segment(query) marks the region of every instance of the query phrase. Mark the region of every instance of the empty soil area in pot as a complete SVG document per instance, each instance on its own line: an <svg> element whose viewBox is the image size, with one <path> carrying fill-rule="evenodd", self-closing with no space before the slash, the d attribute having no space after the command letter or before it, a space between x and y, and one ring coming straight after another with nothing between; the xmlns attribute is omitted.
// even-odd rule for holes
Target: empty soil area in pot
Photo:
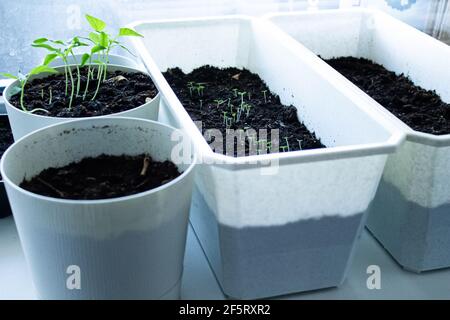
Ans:
<svg viewBox="0 0 450 320"><path fill-rule="evenodd" d="M297 116L297 109L293 106L286 106L281 103L279 96L273 94L259 76L245 69L229 68L220 69L212 66L202 66L187 74L178 68L169 69L163 74L193 121L201 122L203 135L210 146L222 145L220 149L212 148L215 152L237 157L251 154L264 153L272 153L321 148L325 147L312 131L311 133ZM235 139L225 139L230 130L246 130L248 136L248 130L255 129L259 136L247 138L245 134ZM272 137L270 133L273 128L279 130L278 149L271 143ZM215 136L210 134L212 129L220 130L223 138L223 143L217 142ZM267 138L259 135L261 129L267 129ZM233 148L227 148L227 141Z"/></svg>
<svg viewBox="0 0 450 320"><path fill-rule="evenodd" d="M7 116L0 116L0 160L3 155L3 154L10 145L14 142L12 133ZM1 173L0 175L0 180L2 180Z"/></svg>
<svg viewBox="0 0 450 320"><path fill-rule="evenodd" d="M388 70L384 67L369 60L361 58L346 57L330 59L325 61L355 84L406 124L413 129L418 131L437 135L450 134L450 104L443 102L436 92L424 89L416 85L406 76L402 74L398 75Z"/></svg>
<svg viewBox="0 0 450 320"><path fill-rule="evenodd" d="M125 155L119 156L103 155L93 158L85 158L78 162L59 168L50 168L43 171L36 176L29 180L25 180L19 185L24 189L37 194L56 198L82 200L107 199L131 195L150 190L165 184L176 178L181 174L176 166L170 161L159 162L153 160L150 156L144 154L136 156L129 156Z"/></svg>
<svg viewBox="0 0 450 320"><path fill-rule="evenodd" d="M111 72L107 72L106 80L101 80L99 90L94 100L92 100L95 94L98 84L97 73L94 69L94 79L90 78L87 94L83 98L87 83L87 68L82 68L80 72L80 89L78 95L76 94L77 86L77 74L76 70L72 70L75 84L74 87L75 92L74 94L71 108L69 110L71 92L72 88L69 81L68 89L66 95L66 83L64 73L54 74L41 79L34 79L25 86L24 103L25 108L29 111L36 109L43 109L48 111L37 111L33 114L56 117L65 117L70 118L100 116L123 112L140 106L146 103L149 99L153 99L157 93L157 89L149 76L141 72L133 73L119 71ZM15 94L9 100L12 105L19 109L22 109L20 103L20 94Z"/></svg>

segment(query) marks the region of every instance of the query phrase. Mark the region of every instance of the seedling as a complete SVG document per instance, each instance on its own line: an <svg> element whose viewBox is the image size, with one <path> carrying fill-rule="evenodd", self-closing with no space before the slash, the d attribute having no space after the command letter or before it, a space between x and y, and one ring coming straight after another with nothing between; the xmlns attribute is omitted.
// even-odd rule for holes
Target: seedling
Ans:
<svg viewBox="0 0 450 320"><path fill-rule="evenodd" d="M192 93L194 88L194 82L188 82L188 84L187 84L190 94L191 98L192 97Z"/></svg>
<svg viewBox="0 0 450 320"><path fill-rule="evenodd" d="M50 86L49 91L49 100L48 104L51 105L52 101L52 89Z"/></svg>
<svg viewBox="0 0 450 320"><path fill-rule="evenodd" d="M107 24L103 21L86 13L86 19L94 31L90 33L88 38L82 38L91 42L93 46L92 46L90 54L83 55L84 65L89 58L89 66L90 68L92 55L96 53L99 57L99 59L95 61L98 65L97 79L99 83L106 80L107 73L107 69L109 62L109 55L111 50L115 47L119 47L125 50L134 56L134 54L125 46L119 41L119 38L124 37L144 37L134 30L127 28L120 28L118 34L114 36L112 36L105 31ZM94 100L97 94L100 85L98 83L96 92L91 100ZM88 81L89 79L89 70L88 71Z"/></svg>
<svg viewBox="0 0 450 320"><path fill-rule="evenodd" d="M237 97L238 89L233 89L234 98L235 97Z"/></svg>
<svg viewBox="0 0 450 320"><path fill-rule="evenodd" d="M201 96L203 96L204 91L205 87L203 83L197 83L195 87L196 90L198 95Z"/></svg>
<svg viewBox="0 0 450 320"><path fill-rule="evenodd" d="M290 149L289 142L287 137L284 137L285 142L286 140L286 145L288 149L289 152Z"/></svg>
<svg viewBox="0 0 450 320"><path fill-rule="evenodd" d="M251 99L251 94L252 93L248 92L248 96L249 102Z"/></svg>
<svg viewBox="0 0 450 320"><path fill-rule="evenodd" d="M200 109L202 109L203 101L204 100L199 100L200 102Z"/></svg>
<svg viewBox="0 0 450 320"><path fill-rule="evenodd" d="M97 64L97 85L96 90L91 99L95 100L100 88L100 84L106 79L109 60L109 54L112 48L119 47L133 55L135 55L118 40L122 37L143 37L140 33L128 28L120 28L118 32L114 37L105 32L106 23L99 19L86 14L86 18L93 30L87 37L75 36L71 39L67 41L59 40L53 40L45 38L39 38L33 41L32 47L46 49L49 53L45 56L43 64L33 69L29 74L25 75L20 74L16 76L10 74L0 73L5 77L14 79L20 81L20 86L15 94L21 92L20 101L20 105L23 110L27 111L23 101L25 87L30 76L42 73L57 73L56 70L48 66L55 58L60 57L64 64L65 84L65 95L69 97L69 82L71 90L69 100L68 109L71 110L74 97L80 96L81 76L80 68L85 66L89 62L86 85L82 98L85 100L89 89L90 81L94 79L94 71L91 67L92 62ZM86 39L91 45L89 52L83 54L78 64L75 58L74 50L81 47L89 47L88 43L81 41ZM69 57L73 58L75 65L77 77L76 84L72 73L72 69L69 65ZM49 105L52 100L52 91L50 87L49 92ZM49 112L46 110L36 109L28 112L42 111ZM97 55L98 59L92 61L94 55ZM44 95L42 91L41 95L42 99Z"/></svg>
<svg viewBox="0 0 450 320"><path fill-rule="evenodd" d="M24 99L25 87L28 81L31 76L36 75L43 73L58 73L58 71L46 65L41 65L32 69L28 74L24 75L23 74L19 72L18 76L15 76L11 74L7 73L0 73L3 76L11 79L18 80L20 85L20 88L16 87L15 92L12 94L16 94L20 92L20 105L23 111L27 112L29 111L27 109L24 104ZM43 111L40 109L35 109L28 112L30 112L39 111L39 110Z"/></svg>
<svg viewBox="0 0 450 320"><path fill-rule="evenodd" d="M267 99L266 94L267 90L263 90L262 92L264 96L264 100L267 105Z"/></svg>
<svg viewBox="0 0 450 320"><path fill-rule="evenodd" d="M241 106L244 102L244 94L245 96L246 92L238 92L238 94L241 98Z"/></svg>
<svg viewBox="0 0 450 320"><path fill-rule="evenodd" d="M213 101L217 104L217 108L221 108L220 107L224 102L225 104L225 101L221 99L217 99Z"/></svg>
<svg viewBox="0 0 450 320"><path fill-rule="evenodd" d="M303 140L301 140L297 139L299 145L299 149L302 150L302 144Z"/></svg>
<svg viewBox="0 0 450 320"><path fill-rule="evenodd" d="M229 113L226 111L224 111L223 114L224 124L228 123L227 122L226 119L228 118L227 114Z"/></svg>

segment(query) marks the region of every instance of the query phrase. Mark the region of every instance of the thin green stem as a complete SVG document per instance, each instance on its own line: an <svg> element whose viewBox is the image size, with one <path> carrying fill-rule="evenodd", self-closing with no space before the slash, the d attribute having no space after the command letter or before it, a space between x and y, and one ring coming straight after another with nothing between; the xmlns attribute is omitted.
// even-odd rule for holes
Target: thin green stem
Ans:
<svg viewBox="0 0 450 320"><path fill-rule="evenodd" d="M69 105L68 109L71 110L72 106L73 98L75 89L74 84L74 80L72 72L72 71L69 67L69 73L71 84L71 93L70 98Z"/></svg>
<svg viewBox="0 0 450 320"><path fill-rule="evenodd" d="M67 62L64 58L63 60L65 64L64 66L65 76L65 96L67 96L68 92L68 77Z"/></svg>
<svg viewBox="0 0 450 320"><path fill-rule="evenodd" d="M94 95L91 99L92 101L95 100L96 97L98 93L102 79L103 65L99 65L98 68L99 68L98 73L98 81L96 90Z"/></svg>
<svg viewBox="0 0 450 320"><path fill-rule="evenodd" d="M89 64L87 74L87 81L85 90L83 96L83 100L85 100L88 90L89 86L91 72L91 68L92 58L90 55L89 60Z"/></svg>
<svg viewBox="0 0 450 320"><path fill-rule="evenodd" d="M80 70L78 64L76 64L77 74L77 79L76 94L77 98L79 96L80 86ZM71 54L75 62L76 62L76 59L74 54L72 50L71 53Z"/></svg>
<svg viewBox="0 0 450 320"><path fill-rule="evenodd" d="M24 97L25 87L27 83L27 79L25 80L24 80L21 86L21 87L20 104L23 111L27 111L27 110L24 105Z"/></svg>

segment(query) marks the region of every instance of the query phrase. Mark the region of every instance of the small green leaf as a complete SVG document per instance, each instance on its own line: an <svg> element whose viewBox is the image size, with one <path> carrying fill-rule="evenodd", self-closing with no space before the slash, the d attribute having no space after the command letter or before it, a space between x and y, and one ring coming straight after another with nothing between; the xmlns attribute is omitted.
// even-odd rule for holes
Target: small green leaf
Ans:
<svg viewBox="0 0 450 320"><path fill-rule="evenodd" d="M47 65L55 59L55 58L59 55L55 53L51 53L47 55L44 60L43 65Z"/></svg>
<svg viewBox="0 0 450 320"><path fill-rule="evenodd" d="M108 34L104 33L106 32L101 32L100 35L100 39L99 44L104 47L105 47L105 48L109 46L109 38Z"/></svg>
<svg viewBox="0 0 450 320"><path fill-rule="evenodd" d="M35 40L34 39L33 44L39 44L47 42L49 40L46 38L39 38Z"/></svg>
<svg viewBox="0 0 450 320"><path fill-rule="evenodd" d="M106 48L100 45L98 45L94 46L91 50L91 54L94 54L101 51L105 50Z"/></svg>
<svg viewBox="0 0 450 320"><path fill-rule="evenodd" d="M0 72L0 75L7 78L18 80L19 78L16 76L9 73L4 73Z"/></svg>
<svg viewBox="0 0 450 320"><path fill-rule="evenodd" d="M140 37L144 37L143 35L139 33L132 29L128 28L120 28L119 32L119 36L131 36Z"/></svg>
<svg viewBox="0 0 450 320"><path fill-rule="evenodd" d="M103 21L88 14L85 15L85 16L91 27L96 31L100 32L104 30L106 26L106 23Z"/></svg>
<svg viewBox="0 0 450 320"><path fill-rule="evenodd" d="M89 35L89 39L96 44L99 44L100 40L100 36L96 33L92 32Z"/></svg>
<svg viewBox="0 0 450 320"><path fill-rule="evenodd" d="M47 44L43 43L40 44L32 44L32 47L39 48L43 48L53 52L57 52L59 50Z"/></svg>
<svg viewBox="0 0 450 320"><path fill-rule="evenodd" d="M46 65L40 65L31 70L29 74L30 76L32 75L36 75L42 73L58 73L58 71L53 68L50 67Z"/></svg>
<svg viewBox="0 0 450 320"><path fill-rule="evenodd" d="M85 53L81 58L81 62L80 66L82 67L85 66L90 57L91 56L87 53Z"/></svg>

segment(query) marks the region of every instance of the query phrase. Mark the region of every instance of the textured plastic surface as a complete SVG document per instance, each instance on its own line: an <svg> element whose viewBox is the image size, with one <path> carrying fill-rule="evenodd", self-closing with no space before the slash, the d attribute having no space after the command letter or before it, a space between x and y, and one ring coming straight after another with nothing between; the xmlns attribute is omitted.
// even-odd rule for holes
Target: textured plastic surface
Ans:
<svg viewBox="0 0 450 320"><path fill-rule="evenodd" d="M44 127L62 122L74 120L76 118L67 118L42 116L26 112L11 105L8 101L8 99L11 95L11 89L18 85L18 81L15 81L6 88L4 94L6 109L9 117L14 139L17 140L29 133ZM140 118L151 120L158 120L159 102L159 92L152 100L136 108L106 116L96 117L97 118L116 116ZM128 72L137 72L141 70L122 66L110 65L108 69L110 71L120 70ZM46 75L39 75L36 77L43 77ZM55 69L62 69L60 66Z"/></svg>
<svg viewBox="0 0 450 320"><path fill-rule="evenodd" d="M179 295L179 282L181 278L189 210L191 202L194 163L177 165L183 174L174 180L160 187L136 195L106 200L77 201L56 199L37 195L26 191L17 186L24 178L28 178L50 166L63 166L73 161L78 161L87 156L97 156L104 153L112 155L149 153L154 159L161 161L171 159L172 149L178 142L170 140L175 129L156 122L138 119L109 117L100 119L78 120L56 125L34 132L15 143L5 154L1 163L1 168L22 245L39 298L46 299L156 299L165 297L174 298ZM67 268L74 265L80 268L81 290L66 288L66 281L70 275L66 273Z"/></svg>
<svg viewBox="0 0 450 320"><path fill-rule="evenodd" d="M414 131L340 75L334 71L329 76L339 79L366 97L372 107L384 113L401 130L407 135L407 140L396 154L389 157L380 186L368 219L368 228L399 263L407 269L418 272L450 266L450 135L437 136ZM437 92L445 102L450 103L450 47L381 12L362 9L344 11L330 11L311 13L275 14L268 17L272 22L315 53L325 58L344 56L364 57L372 60L399 74L402 73L410 77L417 85ZM317 63L330 70L330 67L317 58Z"/></svg>
<svg viewBox="0 0 450 320"><path fill-rule="evenodd" d="M403 137L377 113L360 106L365 102L354 94L348 94L326 79L316 68L315 64L294 46L278 40L278 36L271 28L257 20L239 16L233 17L135 23L131 26L144 35L144 39L133 39L136 49L163 96L160 120L185 129L192 138L203 163L198 166L193 206L201 209L192 211L191 222L225 294L237 298L258 298L339 285L343 281L353 249L365 217L364 213L374 196L388 153L394 151ZM260 75L272 91L278 94L284 104L297 106L299 116L311 130L316 132L329 149L313 150L238 158L227 157L213 153L160 72L172 67L180 67L186 72L206 64L222 67L244 67ZM277 161L279 165L273 175L262 174L263 162L267 160ZM293 67L298 67L300 72L292 72Z"/></svg>

